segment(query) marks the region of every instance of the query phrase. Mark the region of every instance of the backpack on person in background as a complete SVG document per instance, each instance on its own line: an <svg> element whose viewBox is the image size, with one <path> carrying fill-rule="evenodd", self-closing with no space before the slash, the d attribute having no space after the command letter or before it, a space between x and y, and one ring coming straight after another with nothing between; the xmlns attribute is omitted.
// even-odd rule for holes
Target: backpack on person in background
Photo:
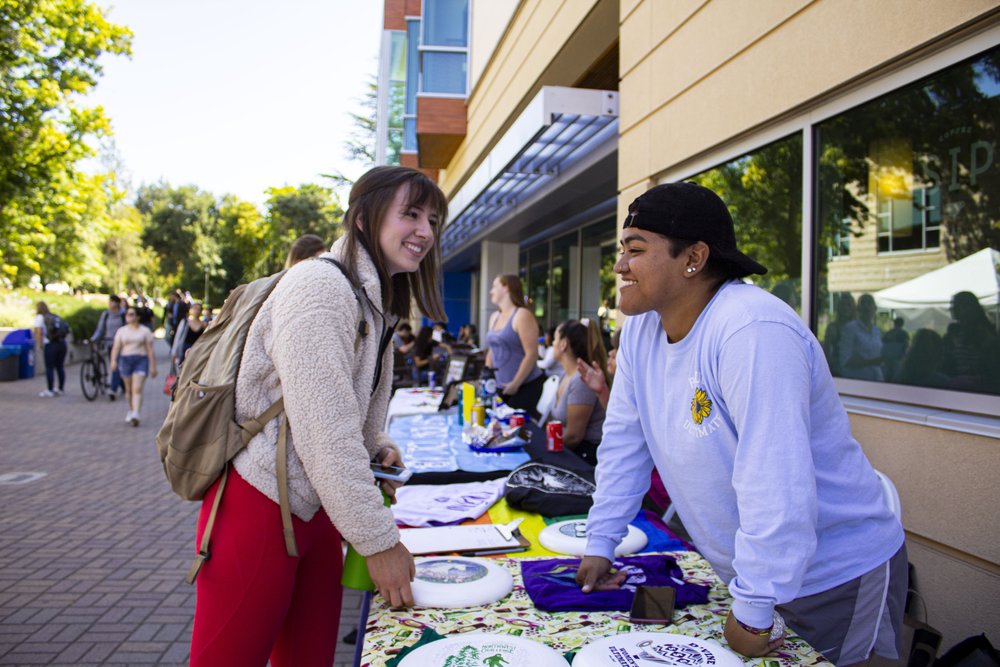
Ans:
<svg viewBox="0 0 1000 667"><path fill-rule="evenodd" d="M67 338L70 332L70 328L67 322L59 316L53 313L50 313L44 317L46 332L46 336L50 342L62 342Z"/></svg>
<svg viewBox="0 0 1000 667"><path fill-rule="evenodd" d="M193 583L201 566L209 557L209 539L226 481L229 463L275 416L282 415L278 441L277 470L279 498L286 549L290 556L297 556L288 497L287 470L287 420L283 414L283 398L279 399L256 418L241 422L236 421L235 389L243 352L251 325L261 307L286 272L282 272L236 287L228 297L220 313L187 352L180 368L168 414L156 437L157 448L167 477L175 493L187 500L201 500L214 481L221 479L195 561L187 577L188 583ZM334 265L347 277L356 297L361 318L355 348L367 331L362 305L362 291L350 278L344 266L338 261L324 257L319 259Z"/></svg>

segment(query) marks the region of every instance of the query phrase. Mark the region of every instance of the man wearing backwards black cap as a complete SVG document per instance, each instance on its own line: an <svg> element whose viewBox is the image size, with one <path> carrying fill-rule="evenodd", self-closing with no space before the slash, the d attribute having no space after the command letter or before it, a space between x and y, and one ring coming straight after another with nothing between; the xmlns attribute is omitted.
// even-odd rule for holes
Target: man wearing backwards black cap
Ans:
<svg viewBox="0 0 1000 667"><path fill-rule="evenodd" d="M839 666L865 663L873 652L895 660L906 587L906 558L902 526L885 504L879 480L851 432L820 344L792 309L769 293L738 279L767 270L737 249L732 219L724 203L712 191L692 183L670 183L650 189L631 204L621 237L622 254L614 269L622 279L620 310L630 317L622 331L597 471L597 489L588 519L588 545L577 578L584 591L621 585L625 575L610 572L613 552L639 508L654 464L697 548L727 584L734 600L724 633L731 648L750 657L762 656L782 644L780 622L773 628L778 612L792 629Z"/></svg>

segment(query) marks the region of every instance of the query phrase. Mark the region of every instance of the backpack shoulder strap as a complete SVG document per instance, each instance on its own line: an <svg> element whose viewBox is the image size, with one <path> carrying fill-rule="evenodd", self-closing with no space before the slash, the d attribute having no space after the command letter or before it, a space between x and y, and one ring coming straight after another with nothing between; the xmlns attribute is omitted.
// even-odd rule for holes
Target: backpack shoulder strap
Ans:
<svg viewBox="0 0 1000 667"><path fill-rule="evenodd" d="M355 345L355 351L357 351L361 338L368 336L368 324L364 317L362 294L366 300L367 296L361 287L355 283L346 267L338 260L328 257L319 257L319 259L337 267L347 280L353 292L357 302L360 319Z"/></svg>

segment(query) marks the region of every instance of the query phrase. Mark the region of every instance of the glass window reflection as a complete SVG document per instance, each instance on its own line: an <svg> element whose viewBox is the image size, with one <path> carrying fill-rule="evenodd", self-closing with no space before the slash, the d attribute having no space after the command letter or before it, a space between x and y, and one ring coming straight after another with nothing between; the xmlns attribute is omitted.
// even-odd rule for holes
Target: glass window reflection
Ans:
<svg viewBox="0 0 1000 667"><path fill-rule="evenodd" d="M998 268L1000 261L1000 167L997 163L998 122L1000 118L1000 48L983 54L816 125L818 251L817 256L817 331L835 376L991 394L1000 393L1000 338L998 334Z"/></svg>
<svg viewBox="0 0 1000 667"><path fill-rule="evenodd" d="M468 0L424 0L423 10L424 14L424 33L423 46L465 47L468 43Z"/></svg>
<svg viewBox="0 0 1000 667"><path fill-rule="evenodd" d="M794 134L719 166L696 175L689 179L714 191L725 201L733 217L738 247L769 269L766 275L752 277L754 283L770 291L801 313L802 199L802 139L800 134Z"/></svg>

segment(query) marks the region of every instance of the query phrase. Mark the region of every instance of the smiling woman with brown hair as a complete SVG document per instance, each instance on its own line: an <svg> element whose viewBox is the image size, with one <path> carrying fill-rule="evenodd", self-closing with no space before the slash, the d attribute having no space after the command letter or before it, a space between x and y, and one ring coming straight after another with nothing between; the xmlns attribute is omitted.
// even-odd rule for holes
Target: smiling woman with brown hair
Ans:
<svg viewBox="0 0 1000 667"><path fill-rule="evenodd" d="M439 231L447 215L447 201L438 187L418 170L380 166L364 174L351 189L343 236L318 260L299 262L288 270L261 307L249 330L236 385L237 420L254 419L281 398L287 420L287 485L296 550L287 547L283 535L276 465L281 418L276 417L235 457L211 536L212 549L197 578L197 598L190 663L195 666L236 665L331 665L334 659L341 602L342 536L363 556L379 593L390 606L412 605L413 558L401 542L391 510L384 506L369 464L402 465L401 453L383 430L391 388L393 355L391 340L397 319L410 316L411 295L423 313L444 320L439 281ZM197 543L201 542L219 483L205 494L197 530ZM342 263L343 272L326 259ZM390 482L383 489L395 493Z"/></svg>

